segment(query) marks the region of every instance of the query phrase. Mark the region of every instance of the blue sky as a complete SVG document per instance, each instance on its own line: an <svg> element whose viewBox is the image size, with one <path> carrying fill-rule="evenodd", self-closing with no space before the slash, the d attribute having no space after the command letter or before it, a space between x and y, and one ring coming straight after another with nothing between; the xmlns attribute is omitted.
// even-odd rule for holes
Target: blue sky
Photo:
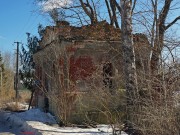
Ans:
<svg viewBox="0 0 180 135"><path fill-rule="evenodd" d="M47 17L48 16L42 16L38 10L37 5L36 5L32 3L36 0L0 0L0 47L0 51L8 51L13 52L15 48L15 44L13 47L13 45L15 41L19 41L23 43L26 43L26 32L28 32L34 35L37 35L37 28L39 23L43 24L43 26L50 24L50 22ZM180 11L180 9L175 10L177 11L172 11L173 13L169 15L169 20L172 21L175 17L179 15ZM179 38L180 33L180 29L179 27L180 25L174 25L173 29L176 31L176 36L177 34ZM176 0L174 1L178 1L180 0Z"/></svg>
<svg viewBox="0 0 180 135"><path fill-rule="evenodd" d="M46 17L44 17L38 13L40 12L36 10L38 9L37 8L34 3L33 5L33 0L0 0L0 45L0 51L8 51L13 52L15 48L14 44L13 46L14 41L19 41L23 43L26 43L26 32L29 32L33 34L37 34L37 27L39 23L43 24L44 26L48 22Z"/></svg>

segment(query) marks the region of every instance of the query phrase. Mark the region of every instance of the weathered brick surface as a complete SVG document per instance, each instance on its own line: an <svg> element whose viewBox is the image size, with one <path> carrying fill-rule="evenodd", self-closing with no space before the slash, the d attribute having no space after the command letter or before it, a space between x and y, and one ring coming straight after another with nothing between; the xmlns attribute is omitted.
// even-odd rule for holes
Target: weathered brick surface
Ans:
<svg viewBox="0 0 180 135"><path fill-rule="evenodd" d="M122 67L123 63L121 43L121 33L120 29L116 29L105 22L101 22L96 25L91 25L80 27L75 27L71 26L66 23L60 23L56 26L50 26L46 27L44 35L40 42L41 50L34 54L34 58L36 66L36 73L37 77L41 82L41 90L36 91L36 97L38 97L37 95L41 95L47 96L42 92L47 92L49 95L58 94L65 90L69 92L72 91L83 91L89 89L85 85L85 83L92 84L92 77L96 78L94 82L97 87L103 85L103 65L108 62L112 64L112 75L111 77L113 81L112 84L116 87L120 87L119 81L115 81L122 79L123 75L123 71ZM142 59L147 62L148 51L149 51L147 38L141 34L134 34L135 50L137 57L138 62ZM52 103L49 104L52 112L55 105L51 105Z"/></svg>

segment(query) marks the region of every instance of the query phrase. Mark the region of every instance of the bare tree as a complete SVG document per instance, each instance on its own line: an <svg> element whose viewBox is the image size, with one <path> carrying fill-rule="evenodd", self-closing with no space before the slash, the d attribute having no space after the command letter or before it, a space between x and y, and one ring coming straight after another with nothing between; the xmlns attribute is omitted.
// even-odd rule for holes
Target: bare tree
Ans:
<svg viewBox="0 0 180 135"><path fill-rule="evenodd" d="M39 8L41 9L45 9L43 11L44 13L48 13L53 20L59 20L59 17L67 20L73 23L74 24L79 25L90 24L94 24L100 21L105 20L109 22L117 28L119 28L119 25L118 18L120 14L119 15L119 10L117 10L119 8L119 4L114 0L105 0L106 4L105 6L104 3L105 2L98 0L76 0L72 2L73 3L65 6L62 6L61 1L54 1L48 0L51 2L45 1L42 2L44 4L38 4L43 6ZM39 2L41 2L42 1L36 0ZM107 12L107 11L110 13L109 15ZM72 0L68 0L66 1L70 1ZM63 10L63 14L62 16L62 12ZM118 8L117 7L118 4ZM72 20L73 18L73 22Z"/></svg>
<svg viewBox="0 0 180 135"><path fill-rule="evenodd" d="M178 3L177 1L169 0L159 1L161 0L151 0L143 3L141 3L144 7L140 9L143 10L136 13L140 15L141 17L142 15L141 22L138 20L146 29L150 36L150 41L152 49L152 52L150 58L150 63L151 72L152 74L156 74L158 73L159 63L161 58L162 52L165 46L165 35L170 28L175 24L176 24L179 19L180 21L180 16L177 15L171 22L169 22L170 14L171 12L175 13L174 10L176 9L178 12L178 7L173 9L172 5L173 7L176 3L178 6ZM148 8L146 5L146 4L149 6ZM152 6L152 10L151 8ZM152 15L153 13L153 17Z"/></svg>
<svg viewBox="0 0 180 135"><path fill-rule="evenodd" d="M134 109L135 101L137 93L137 81L136 74L135 57L133 45L132 24L132 1L130 0L121 0L121 20L122 38L123 50L124 68L126 84L127 102L127 115L130 117L128 118L132 123L132 116Z"/></svg>
<svg viewBox="0 0 180 135"><path fill-rule="evenodd" d="M108 13L110 20L110 24L113 25L115 24L115 27L118 28L119 28L119 24L117 18L116 9L117 11L116 5L116 1L112 0L105 0L106 5L108 12Z"/></svg>
<svg viewBox="0 0 180 135"><path fill-rule="evenodd" d="M156 26L156 35L154 44L152 53L151 62L151 68L152 72L157 72L158 68L158 64L160 59L160 55L161 56L164 45L164 40L165 32L173 25L179 20L180 20L180 16L178 16L171 22L166 25L168 13L170 12L170 8L172 4L172 0L165 0L164 3L164 4L158 16L157 5L158 7L157 2L157 0L151 0L154 11L154 19Z"/></svg>
<svg viewBox="0 0 180 135"><path fill-rule="evenodd" d="M14 85L14 81L13 64L13 57L11 53L9 52L4 52L3 55L1 63L2 65L3 63L3 66L1 65L2 69L1 73L1 77L0 94L0 99L1 103L0 106L5 103L7 103L7 102L12 100L15 96Z"/></svg>
<svg viewBox="0 0 180 135"><path fill-rule="evenodd" d="M87 14L91 21L91 24L97 23L98 22L97 18L96 7L95 8L94 3L92 0L92 6L89 1L90 0L86 0L86 2L83 2L83 0L79 0L82 7L85 13Z"/></svg>

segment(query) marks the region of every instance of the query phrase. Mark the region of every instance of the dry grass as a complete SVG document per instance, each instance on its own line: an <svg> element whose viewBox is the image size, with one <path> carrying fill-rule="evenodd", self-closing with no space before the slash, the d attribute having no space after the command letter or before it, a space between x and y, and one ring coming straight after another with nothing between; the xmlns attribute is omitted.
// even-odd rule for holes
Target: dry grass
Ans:
<svg viewBox="0 0 180 135"><path fill-rule="evenodd" d="M13 89L9 90L2 89L0 92L0 106L2 109L5 105L5 103L14 101L15 93L15 91Z"/></svg>
<svg viewBox="0 0 180 135"><path fill-rule="evenodd" d="M30 101L31 95L31 91L27 90L21 90L19 91L19 95L20 99L19 97L19 102L24 103L29 103Z"/></svg>
<svg viewBox="0 0 180 135"><path fill-rule="evenodd" d="M152 104L153 100L152 102L142 106L137 109L139 110L135 112L134 116L135 118L134 123L137 129L138 129L143 132L144 135L178 135L179 131L178 130L178 123L176 115L176 111L174 107L170 106L165 105L167 104L156 105L156 103Z"/></svg>
<svg viewBox="0 0 180 135"><path fill-rule="evenodd" d="M19 111L23 109L25 109L25 107L22 107L20 103L18 102L10 102L12 103L7 103L6 106L5 110L11 111L15 112L13 111Z"/></svg>
<svg viewBox="0 0 180 135"><path fill-rule="evenodd" d="M148 79L144 79L143 77L139 76L139 78L143 78L143 81L140 81L141 83L139 88L145 88L144 91L143 89L137 98L136 101L137 104L133 106L135 108L134 111L132 118L133 118L133 123L136 129L142 131L143 135L179 135L180 131L180 122L179 120L180 116L177 110L178 110L179 107L177 106L178 98L177 94L176 94L179 89L180 83L178 78L177 77L177 73L179 72L172 74L171 72L167 72L161 75L157 76L156 75L153 79L152 76Z"/></svg>
<svg viewBox="0 0 180 135"><path fill-rule="evenodd" d="M14 89L13 83L13 79L9 77L10 78L6 78L12 81L10 82L5 82L0 90L0 108L12 111L19 111L20 109L24 109L22 108L21 108L19 104L15 104L15 102L28 103L29 103L31 93L30 92L30 91L25 90L23 91L19 91L19 98L17 101L15 97L16 91Z"/></svg>
<svg viewBox="0 0 180 135"><path fill-rule="evenodd" d="M12 70L10 69L5 69L5 71L3 73L2 82L2 86L0 86L0 107L3 107L4 105L4 103L11 102L13 101L15 96L14 83L14 74Z"/></svg>
<svg viewBox="0 0 180 135"><path fill-rule="evenodd" d="M20 98L17 101L15 98L15 90L8 91L4 90L0 93L0 108L10 111L18 111L23 110L27 107L21 105L20 103L29 103L30 97L30 92L28 91L20 91L19 93L20 97L19 95Z"/></svg>

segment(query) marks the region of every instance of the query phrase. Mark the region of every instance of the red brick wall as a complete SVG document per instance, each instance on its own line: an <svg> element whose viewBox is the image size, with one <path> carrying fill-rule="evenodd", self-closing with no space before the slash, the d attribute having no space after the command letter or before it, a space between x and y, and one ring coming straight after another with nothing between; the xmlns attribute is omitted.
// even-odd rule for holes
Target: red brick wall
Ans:
<svg viewBox="0 0 180 135"><path fill-rule="evenodd" d="M89 56L81 56L75 59L73 56L70 59L70 66L69 73L70 79L71 81L75 81L80 79L84 80L88 77L92 75L93 71L95 71L95 66L93 62L93 59Z"/></svg>

